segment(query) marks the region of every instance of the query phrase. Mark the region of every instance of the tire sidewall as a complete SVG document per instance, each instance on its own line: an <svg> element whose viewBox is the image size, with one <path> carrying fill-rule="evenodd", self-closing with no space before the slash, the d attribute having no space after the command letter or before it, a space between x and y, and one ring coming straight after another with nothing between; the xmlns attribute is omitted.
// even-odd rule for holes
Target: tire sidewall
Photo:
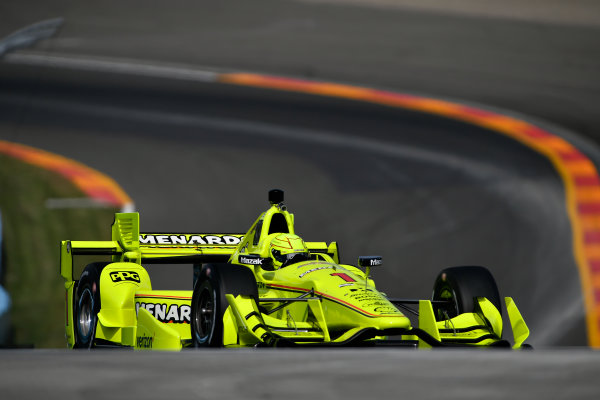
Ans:
<svg viewBox="0 0 600 400"><path fill-rule="evenodd" d="M205 279L199 280L194 290L192 298L191 319L192 338L194 343L194 347L218 347L220 344L216 338L222 337L222 323L218 323L222 316L221 310L222 304L221 296L217 292L218 285L215 285L215 280L210 277ZM199 318L198 312L204 291L210 298L213 310L211 320L210 331L205 337L200 335L196 328L198 323L197 318Z"/></svg>
<svg viewBox="0 0 600 400"><path fill-rule="evenodd" d="M436 319L441 320L446 319L441 310L446 310L451 318L459 314L477 312L478 308L476 297L486 297L502 314L502 306L498 289L495 281L491 273L486 268L478 266L464 266L447 268L440 273L435 281L432 298L434 300L445 300L443 293L449 294L454 305L448 308L436 307Z"/></svg>
<svg viewBox="0 0 600 400"><path fill-rule="evenodd" d="M100 278L101 270L109 263L93 263L86 266L78 282L74 304L74 314L73 318L75 326L74 328L76 340L74 348L92 348L94 341L97 322L97 315L101 308L100 289ZM81 335L80 317L82 305L89 295L92 305L90 312L91 314L91 320L90 332L85 336Z"/></svg>
<svg viewBox="0 0 600 400"><path fill-rule="evenodd" d="M194 347L223 347L223 317L229 305L225 295L230 294L236 296L241 294L253 296L256 300L258 297L258 292L256 284L256 280L252 272L248 267L231 264L207 264L202 267L192 295L191 320L191 331ZM208 337L201 339L196 329L196 322L198 317L200 296L204 290L211 290L211 294L213 303L213 324L210 330Z"/></svg>

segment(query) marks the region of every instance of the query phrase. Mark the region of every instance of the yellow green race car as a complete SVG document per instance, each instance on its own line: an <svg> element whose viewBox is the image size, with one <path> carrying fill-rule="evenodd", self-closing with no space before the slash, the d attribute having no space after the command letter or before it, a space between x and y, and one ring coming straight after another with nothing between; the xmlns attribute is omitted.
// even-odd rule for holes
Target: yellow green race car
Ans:
<svg viewBox="0 0 600 400"><path fill-rule="evenodd" d="M378 256L360 256L357 266L341 264L336 243L306 242L294 233L294 216L284 207L282 190L271 190L269 194L270 208L261 214L246 234L180 234L140 233L138 213L117 213L113 224L111 241L62 241L61 246L61 275L65 279L66 297L66 336L69 347L123 346L138 349L178 350L186 347L309 346L368 346L384 344L406 345L421 348L455 346L524 348L529 331L513 300L507 297L504 301L514 339L512 344L503 338L502 304L494 278L484 267L454 267L443 270L435 281L432 300L394 299L377 290L374 281L369 277L371 268L380 268L383 260ZM171 264L190 264L194 272L193 291L153 290L145 265L154 263ZM78 281L72 278L80 259L98 258L86 265Z"/></svg>

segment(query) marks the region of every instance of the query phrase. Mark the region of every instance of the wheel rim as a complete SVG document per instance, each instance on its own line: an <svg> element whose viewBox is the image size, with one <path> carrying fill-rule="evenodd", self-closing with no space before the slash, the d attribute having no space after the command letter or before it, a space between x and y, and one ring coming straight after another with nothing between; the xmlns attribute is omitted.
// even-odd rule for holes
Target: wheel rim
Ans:
<svg viewBox="0 0 600 400"><path fill-rule="evenodd" d="M212 333L214 327L215 309L215 304L212 292L208 287L202 288L202 290L196 301L194 320L195 335L198 343L206 343L209 339Z"/></svg>
<svg viewBox="0 0 600 400"><path fill-rule="evenodd" d="M86 288L83 292L81 296L79 301L79 305L78 332L82 342L87 342L90 338L93 326L94 319L93 314L94 302L92 294L89 288Z"/></svg>

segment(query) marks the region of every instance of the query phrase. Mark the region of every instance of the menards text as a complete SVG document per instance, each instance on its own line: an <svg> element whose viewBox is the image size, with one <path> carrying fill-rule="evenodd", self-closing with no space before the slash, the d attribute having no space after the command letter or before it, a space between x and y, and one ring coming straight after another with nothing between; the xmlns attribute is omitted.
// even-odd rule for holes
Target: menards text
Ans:
<svg viewBox="0 0 600 400"><path fill-rule="evenodd" d="M144 308L158 320L161 322L172 323L190 323L191 306L187 305L183 305L171 304L172 305L157 303L136 303L136 314L140 307Z"/></svg>
<svg viewBox="0 0 600 400"><path fill-rule="evenodd" d="M139 237L140 244L149 245L236 245L240 243L242 236L222 235L187 235L183 234L167 235L142 234Z"/></svg>

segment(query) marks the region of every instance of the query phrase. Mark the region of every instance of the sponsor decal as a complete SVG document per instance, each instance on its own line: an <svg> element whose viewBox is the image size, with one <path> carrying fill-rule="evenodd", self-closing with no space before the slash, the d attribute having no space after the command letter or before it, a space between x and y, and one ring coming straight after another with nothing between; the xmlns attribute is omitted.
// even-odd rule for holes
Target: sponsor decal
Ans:
<svg viewBox="0 0 600 400"><path fill-rule="evenodd" d="M241 255L238 257L238 261L243 264L250 265L264 265L265 261L269 259L263 258L259 257L261 256L252 255L244 256L245 255Z"/></svg>
<svg viewBox="0 0 600 400"><path fill-rule="evenodd" d="M137 339L137 347L140 348L145 348L150 349L153 347L154 337L147 336L144 334L141 336L137 336L136 341Z"/></svg>
<svg viewBox="0 0 600 400"><path fill-rule="evenodd" d="M149 245L216 245L227 246L238 245L244 237L239 236L225 235L194 235L178 234L166 235L142 234L139 237L140 244Z"/></svg>
<svg viewBox="0 0 600 400"><path fill-rule="evenodd" d="M404 314L399 311L394 306L390 307L390 313L381 313L375 314L363 309L352 299L348 299L344 300L339 298L334 297L323 292L315 291L315 295L320 296L326 299L337 303L343 306L347 307L364 315L371 317L387 316L392 317L400 317L405 318ZM266 286L269 288L277 289L301 293L306 293L310 291L300 288L275 284L271 284ZM351 295L356 292L372 292L372 289L359 289L349 288L347 292L350 292L350 297L354 297ZM381 296L380 295L379 300L384 301L388 300ZM281 318L281 311L277 318ZM344 296L348 297L349 293L344 294ZM386 304L392 305L389 302ZM392 313L392 307L394 311Z"/></svg>
<svg viewBox="0 0 600 400"><path fill-rule="evenodd" d="M374 312L382 314L403 314L395 307L394 307L387 305L383 305L385 306L379 306L374 308Z"/></svg>
<svg viewBox="0 0 600 400"><path fill-rule="evenodd" d="M321 266L323 267L319 267L308 270L299 275L300 278L304 277L306 275L319 270L331 269L335 269L334 268L333 266Z"/></svg>
<svg viewBox="0 0 600 400"><path fill-rule="evenodd" d="M337 276L344 280L346 282L355 282L357 281L345 273L332 273L331 276Z"/></svg>
<svg viewBox="0 0 600 400"><path fill-rule="evenodd" d="M357 303L363 308L367 309L371 308L375 313L382 314L392 314L397 315L402 313L386 299L382 297L379 293L369 289L368 290L350 289L350 293L345 295Z"/></svg>
<svg viewBox="0 0 600 400"><path fill-rule="evenodd" d="M364 267L366 267L379 266L383 264L382 257L380 256L360 256L359 259L359 266Z"/></svg>
<svg viewBox="0 0 600 400"><path fill-rule="evenodd" d="M321 261L312 261L308 262L309 261L301 263L299 266L295 267L298 269L307 267L313 265L329 265L334 269L339 266L337 264L329 263Z"/></svg>
<svg viewBox="0 0 600 400"><path fill-rule="evenodd" d="M144 308L158 320L164 323L190 323L191 306L187 305L182 305L172 304L170 305L162 303L136 303L136 315L140 307Z"/></svg>
<svg viewBox="0 0 600 400"><path fill-rule="evenodd" d="M110 276L112 281L116 283L121 282L129 281L132 282L140 283L140 278L138 273L133 271L113 271L109 273L109 277Z"/></svg>

